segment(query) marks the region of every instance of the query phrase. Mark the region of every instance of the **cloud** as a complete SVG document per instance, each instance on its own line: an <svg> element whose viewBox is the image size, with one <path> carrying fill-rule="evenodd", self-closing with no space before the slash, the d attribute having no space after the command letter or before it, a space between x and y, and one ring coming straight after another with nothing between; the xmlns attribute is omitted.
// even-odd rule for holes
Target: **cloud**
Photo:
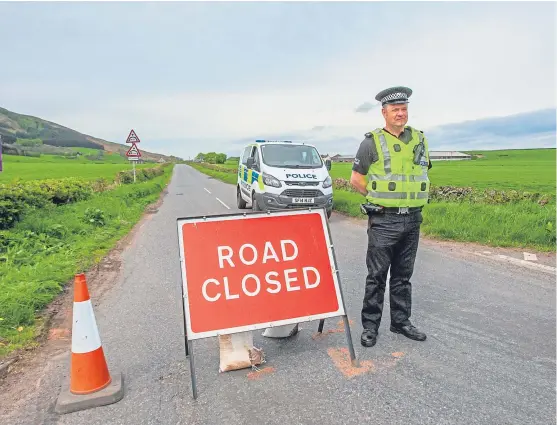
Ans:
<svg viewBox="0 0 557 425"><path fill-rule="evenodd" d="M371 103L366 101L355 109L355 112L362 113L366 113L375 108L379 105L377 104L371 104Z"/></svg>
<svg viewBox="0 0 557 425"><path fill-rule="evenodd" d="M23 113L35 115L101 138L123 143L131 127L137 130L145 149L194 157L200 150L233 151L245 141L268 136L316 141L325 150L353 153L367 131L384 124L380 113L367 100L388 86L403 85L413 88L409 109L410 124L425 130L438 129L432 143L474 143L473 131L497 145L516 140L520 131L528 138L523 122L493 130L459 128L454 124L489 117L502 117L555 106L555 3L533 3L435 2L404 5L404 14L397 2L218 3L214 2L92 3L16 3L0 3L0 38L11 42L5 47L6 66L0 67L1 106ZM41 79L37 75L37 63L41 63ZM21 32L21 21L30 24Z"/></svg>
<svg viewBox="0 0 557 425"><path fill-rule="evenodd" d="M557 134L557 109L551 108L519 114L510 116L490 118L443 125L432 128L427 133L428 139L438 150L451 149L465 150L480 149L534 148L555 147Z"/></svg>
<svg viewBox="0 0 557 425"><path fill-rule="evenodd" d="M528 135L535 133L550 133L556 131L557 120L556 115L557 110L554 108L547 109L501 117L482 119L467 121L455 124L447 124L438 126L434 131L443 133L447 136L454 137L470 136L471 134L480 135L495 135L509 137Z"/></svg>
<svg viewBox="0 0 557 425"><path fill-rule="evenodd" d="M430 150L462 150L528 148L538 148L555 147L557 134L556 125L557 108L547 109L518 114L506 117L493 117L454 123L423 129L428 139ZM270 133L264 134L264 138L275 140L289 140L304 141L314 144L321 153L340 154L355 154L366 132L374 128L362 126L328 126L323 128L297 131ZM240 146L253 141L255 137L236 140L230 143L230 150L235 145L240 150Z"/></svg>

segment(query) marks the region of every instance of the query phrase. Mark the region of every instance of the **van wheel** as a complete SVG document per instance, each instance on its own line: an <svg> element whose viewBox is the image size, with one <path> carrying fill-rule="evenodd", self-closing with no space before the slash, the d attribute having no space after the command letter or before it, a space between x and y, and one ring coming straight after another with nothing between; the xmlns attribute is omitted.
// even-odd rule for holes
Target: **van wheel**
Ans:
<svg viewBox="0 0 557 425"><path fill-rule="evenodd" d="M239 186L237 186L237 207L240 209L246 209L247 203L243 198L242 199L241 192Z"/></svg>
<svg viewBox="0 0 557 425"><path fill-rule="evenodd" d="M255 196L255 192L252 192L252 210L255 211L261 211L257 203Z"/></svg>
<svg viewBox="0 0 557 425"><path fill-rule="evenodd" d="M327 218L330 218L332 214L332 210L327 210Z"/></svg>

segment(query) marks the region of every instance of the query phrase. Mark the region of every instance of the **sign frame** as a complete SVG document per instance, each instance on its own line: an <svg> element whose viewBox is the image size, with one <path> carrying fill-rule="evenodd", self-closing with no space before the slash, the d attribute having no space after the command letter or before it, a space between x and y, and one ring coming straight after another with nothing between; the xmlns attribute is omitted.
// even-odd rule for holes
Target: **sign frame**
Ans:
<svg viewBox="0 0 557 425"><path fill-rule="evenodd" d="M193 398L197 399L197 391L193 350L193 340L234 333L250 331L288 324L295 324L319 320L318 333L322 333L325 319L335 317L342 317L344 324L344 329L347 340L351 363L355 367L360 366L355 353L338 266L328 219L324 208L306 207L299 207L286 210L239 212L186 217L180 217L176 219L181 277L182 309L184 332L185 354L190 362L190 373L192 385ZM255 219L272 215L277 216L316 214L320 216L323 226L323 230L326 243L337 300L339 301L339 307L337 311L271 322L240 326L218 330L195 333L191 330L187 285L187 273L184 255L182 225L191 223L217 221Z"/></svg>
<svg viewBox="0 0 557 425"><path fill-rule="evenodd" d="M136 143L140 143L140 139L139 138L133 129L132 128L126 140L126 143L130 143L134 144ZM132 140L132 138L133 137L137 140Z"/></svg>
<svg viewBox="0 0 557 425"><path fill-rule="evenodd" d="M134 143L132 143L132 145L128 150L126 153L126 157L127 155L128 159L130 158L138 158L138 159L142 156L140 151L136 144ZM131 154L129 153L133 150L131 149L135 149L137 153L138 154Z"/></svg>

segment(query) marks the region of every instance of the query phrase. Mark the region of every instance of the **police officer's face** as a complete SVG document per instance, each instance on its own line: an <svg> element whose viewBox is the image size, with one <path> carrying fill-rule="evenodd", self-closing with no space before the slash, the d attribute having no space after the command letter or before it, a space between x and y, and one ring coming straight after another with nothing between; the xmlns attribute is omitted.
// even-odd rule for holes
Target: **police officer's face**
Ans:
<svg viewBox="0 0 557 425"><path fill-rule="evenodd" d="M408 116L408 109L407 104L389 104L384 107L382 111L384 117L387 124L391 126L397 127L401 127L407 124Z"/></svg>

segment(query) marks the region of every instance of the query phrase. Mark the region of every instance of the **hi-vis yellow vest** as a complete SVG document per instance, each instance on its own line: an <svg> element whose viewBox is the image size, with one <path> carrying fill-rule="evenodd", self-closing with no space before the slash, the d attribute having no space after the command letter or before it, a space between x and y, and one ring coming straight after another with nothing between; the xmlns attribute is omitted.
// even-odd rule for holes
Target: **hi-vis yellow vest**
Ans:
<svg viewBox="0 0 557 425"><path fill-rule="evenodd" d="M371 165L368 174L367 194L366 199L371 203L387 207L417 207L424 206L428 202L430 183L428 176L429 152L427 141L422 133L410 127L406 127L412 131L412 138L407 144L382 129L373 130L373 137L379 158L380 159ZM425 148L425 152L421 159L421 165L413 164L414 148L423 140Z"/></svg>

